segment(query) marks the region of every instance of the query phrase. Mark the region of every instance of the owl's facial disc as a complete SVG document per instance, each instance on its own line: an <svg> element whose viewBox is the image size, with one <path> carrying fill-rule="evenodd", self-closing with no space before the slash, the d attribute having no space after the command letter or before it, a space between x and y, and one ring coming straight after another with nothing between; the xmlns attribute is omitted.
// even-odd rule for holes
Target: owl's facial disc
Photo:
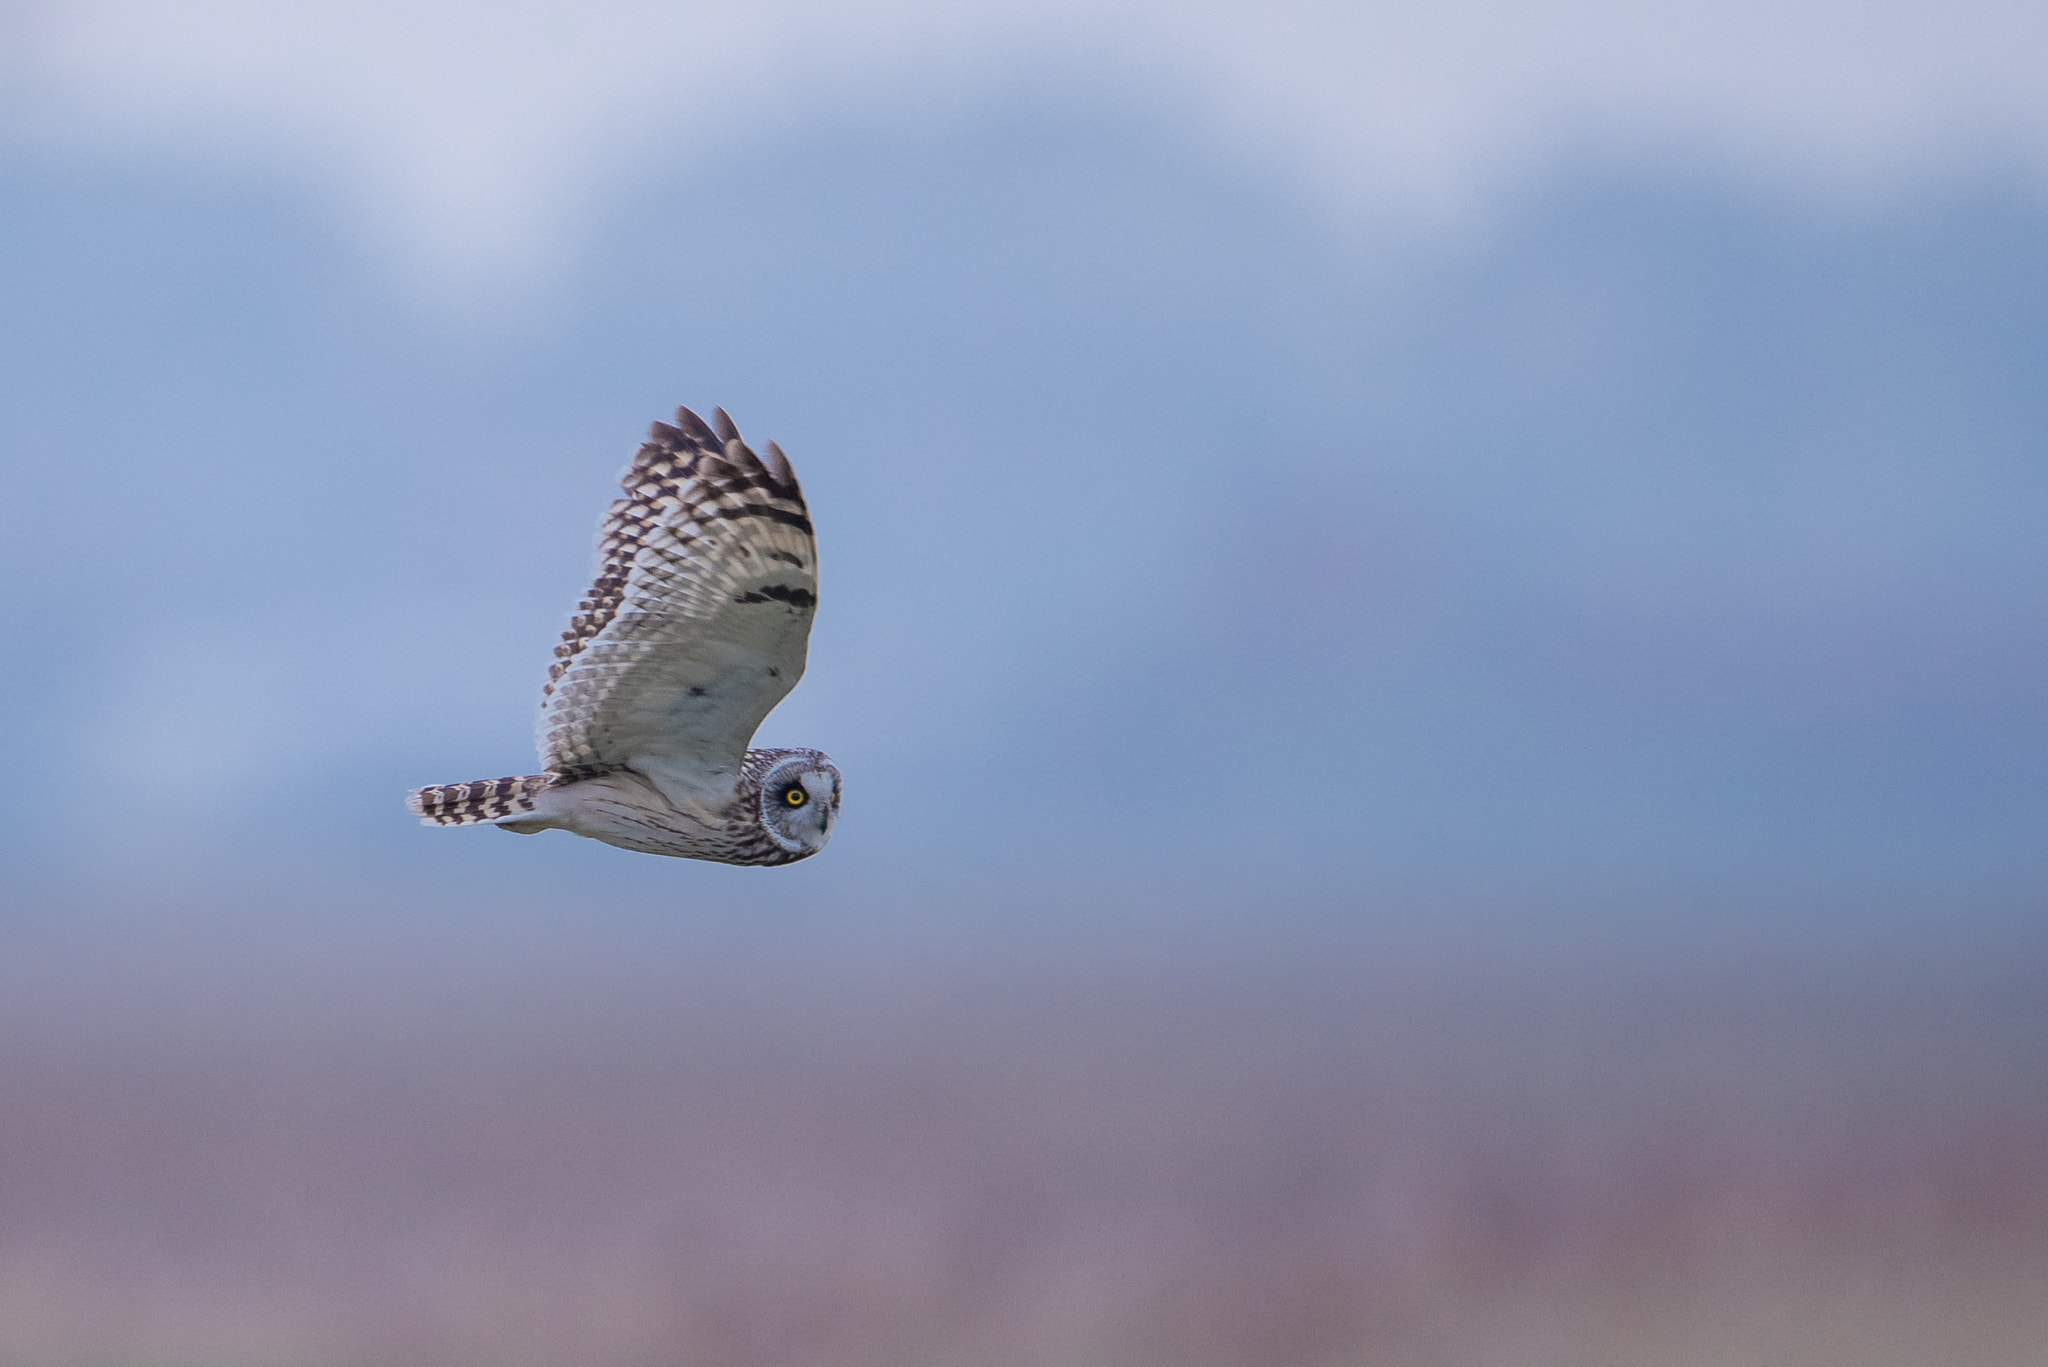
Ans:
<svg viewBox="0 0 2048 1367"><path fill-rule="evenodd" d="M825 847L836 824L840 798L840 782L838 772L826 761L794 759L777 766L766 776L761 797L763 827L779 847L793 854L812 854Z"/></svg>

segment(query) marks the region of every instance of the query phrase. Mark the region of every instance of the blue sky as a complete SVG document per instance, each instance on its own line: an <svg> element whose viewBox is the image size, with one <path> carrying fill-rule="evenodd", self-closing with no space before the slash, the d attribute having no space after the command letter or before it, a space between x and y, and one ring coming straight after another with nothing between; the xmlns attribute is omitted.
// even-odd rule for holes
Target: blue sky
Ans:
<svg viewBox="0 0 2048 1367"><path fill-rule="evenodd" d="M1118 906L1181 899L1365 909L1391 899L1635 899L1642 907L1888 905L1934 924L1962 908L2027 904L2043 889L2048 659L2048 232L2036 91L1993 11L1899 18L1834 49L1840 70L1781 71L1838 36L1827 13L1792 9L1769 52L1730 57L1690 10L1571 11L1585 44L1462 43L1451 21L1300 8L1255 33L1234 8L964 13L910 5L871 23L827 6L604 11L584 35L537 8L485 40L459 5L407 22L370 7L209 9L139 78L150 22L118 6L28 12L0 158L0 624L18 644L16 779L0 799L0 857L35 897L129 899L313 886L347 901L425 889L508 902L572 885L626 900L991 898ZM569 841L417 830L397 804L405 787L530 769L530 720L548 648L587 578L594 523L644 424L681 401L788 448L814 503L826 573L810 674L763 738L825 747L848 772L847 820L830 853L776 882ZM492 58L482 75L457 59L472 36Z"/></svg>

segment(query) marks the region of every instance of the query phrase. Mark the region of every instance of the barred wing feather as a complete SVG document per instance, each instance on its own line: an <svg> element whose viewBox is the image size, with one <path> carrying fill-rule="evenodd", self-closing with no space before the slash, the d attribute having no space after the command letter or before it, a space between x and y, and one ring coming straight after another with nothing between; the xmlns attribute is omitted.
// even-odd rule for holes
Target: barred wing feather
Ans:
<svg viewBox="0 0 2048 1367"><path fill-rule="evenodd" d="M540 756L551 774L571 779L630 765L675 794L713 798L730 789L755 730L802 675L817 591L815 543L803 496L785 457L772 442L761 456L748 449L722 410L715 412L716 430L683 408L674 426L657 422L623 478L625 496L613 504L601 531L599 574L555 652L539 725Z"/></svg>

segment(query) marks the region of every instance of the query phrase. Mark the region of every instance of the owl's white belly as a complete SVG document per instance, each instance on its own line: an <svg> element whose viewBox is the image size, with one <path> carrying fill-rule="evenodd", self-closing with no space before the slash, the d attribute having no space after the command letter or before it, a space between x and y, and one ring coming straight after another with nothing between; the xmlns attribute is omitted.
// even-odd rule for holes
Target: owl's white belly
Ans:
<svg viewBox="0 0 2048 1367"><path fill-rule="evenodd" d="M716 860L726 857L734 843L731 823L724 811L708 804L674 804L649 781L631 770L620 770L551 788L539 797L533 819L519 823L522 829L557 828L623 848L654 854Z"/></svg>

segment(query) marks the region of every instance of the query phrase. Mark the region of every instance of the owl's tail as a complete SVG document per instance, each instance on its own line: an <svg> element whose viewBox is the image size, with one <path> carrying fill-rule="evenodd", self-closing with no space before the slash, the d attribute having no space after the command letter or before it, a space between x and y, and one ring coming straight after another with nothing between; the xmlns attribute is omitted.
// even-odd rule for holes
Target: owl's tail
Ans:
<svg viewBox="0 0 2048 1367"><path fill-rule="evenodd" d="M408 794L407 807L427 825L449 826L495 822L535 811L537 796L554 782L552 775L542 774L503 778L421 788Z"/></svg>

